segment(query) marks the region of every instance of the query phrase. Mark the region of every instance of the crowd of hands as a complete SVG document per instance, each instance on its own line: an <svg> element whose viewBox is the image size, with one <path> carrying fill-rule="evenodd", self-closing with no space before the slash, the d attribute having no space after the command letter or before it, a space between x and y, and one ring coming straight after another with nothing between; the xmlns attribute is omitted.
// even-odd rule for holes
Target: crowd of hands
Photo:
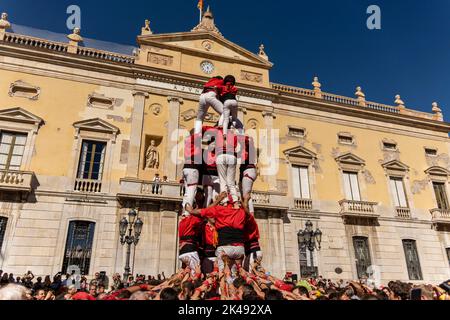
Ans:
<svg viewBox="0 0 450 320"><path fill-rule="evenodd" d="M106 291L105 285L99 279L93 279L88 285L85 281L81 289L77 289L74 285L63 285L57 290L46 288L31 289L23 283L5 284L0 289L0 300L2 296L2 290L17 290L11 286L22 287L24 300L194 300L262 301L279 300L297 301L330 300L410 300L413 290L420 290L420 295L417 300L450 300L450 294L440 286L426 285L415 286L412 284L399 281L392 281L386 286L375 287L362 281L345 282L341 280L335 282L321 277L293 282L291 278L280 279L267 272L261 265L260 261L256 261L248 271L225 257L225 269L220 272L217 264L215 264L213 273L203 275L199 266L195 271L189 268L181 269L169 278L159 276L157 278L150 277L146 282L145 277L138 277L125 284L122 283L118 274L114 275L110 293Z"/></svg>

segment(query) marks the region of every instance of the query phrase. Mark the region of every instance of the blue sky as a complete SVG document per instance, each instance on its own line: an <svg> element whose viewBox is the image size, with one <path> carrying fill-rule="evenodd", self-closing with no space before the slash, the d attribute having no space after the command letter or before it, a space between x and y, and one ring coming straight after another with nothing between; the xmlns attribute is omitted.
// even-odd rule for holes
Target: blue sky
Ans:
<svg viewBox="0 0 450 320"><path fill-rule="evenodd" d="M256 53L261 42L265 44L267 53L275 65L271 73L271 81L303 87L310 88L313 76L319 75L324 91L353 97L356 86L360 85L369 100L393 105L394 97L399 92L408 107L429 112L433 101L438 101L450 121L450 0L430 0L426 1L412 0L320 0L310 1L294 0L284 1L262 0L255 1L205 0L206 4L210 4L215 15L217 25L226 38ZM9 12L10 22L53 31L66 33L66 8L72 4L80 5L82 12L82 35L90 38L134 45L136 37L145 19L150 18L154 32L161 33L188 31L198 23L197 0L173 0L169 1L141 0L114 1L100 0L93 1L83 0L0 0L0 11ZM382 14L382 30L371 31L366 28L367 7L373 4L380 6Z"/></svg>

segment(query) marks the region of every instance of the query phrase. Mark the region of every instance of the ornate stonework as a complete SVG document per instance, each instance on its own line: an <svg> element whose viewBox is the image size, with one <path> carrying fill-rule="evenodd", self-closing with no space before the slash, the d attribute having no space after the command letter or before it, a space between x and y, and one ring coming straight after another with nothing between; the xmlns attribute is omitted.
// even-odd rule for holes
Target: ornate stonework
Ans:
<svg viewBox="0 0 450 320"><path fill-rule="evenodd" d="M173 62L173 57L171 56L159 54L152 52L151 51L148 55L148 62L159 65L168 66L172 66Z"/></svg>
<svg viewBox="0 0 450 320"><path fill-rule="evenodd" d="M39 96L41 92L41 88L37 86L32 85L26 82L19 80L12 83L11 84L8 93L10 97L20 97L27 98L31 100L38 100Z"/></svg>
<svg viewBox="0 0 450 320"><path fill-rule="evenodd" d="M216 26L214 21L214 17L210 9L210 7L209 6L207 10L203 15L203 17L199 25L198 25L193 29L192 30L193 32L198 31L202 31L211 32L219 35L222 36L221 32L219 30Z"/></svg>
<svg viewBox="0 0 450 320"><path fill-rule="evenodd" d="M247 71L241 71L241 80L258 83L262 83L263 79L263 75L261 74L251 72Z"/></svg>

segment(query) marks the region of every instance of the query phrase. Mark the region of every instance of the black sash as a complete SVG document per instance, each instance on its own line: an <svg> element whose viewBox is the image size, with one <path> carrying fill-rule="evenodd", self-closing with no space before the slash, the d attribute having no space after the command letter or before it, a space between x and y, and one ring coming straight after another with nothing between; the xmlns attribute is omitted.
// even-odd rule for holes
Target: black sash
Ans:
<svg viewBox="0 0 450 320"><path fill-rule="evenodd" d="M219 242L219 247L221 246L225 246L237 243L244 243L244 232L243 230L235 229L230 227L226 227L218 230Z"/></svg>

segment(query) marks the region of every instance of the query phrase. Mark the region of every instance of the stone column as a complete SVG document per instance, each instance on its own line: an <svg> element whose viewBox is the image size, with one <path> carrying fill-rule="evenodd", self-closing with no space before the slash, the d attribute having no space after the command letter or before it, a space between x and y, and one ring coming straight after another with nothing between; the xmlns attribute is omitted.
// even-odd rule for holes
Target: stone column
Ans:
<svg viewBox="0 0 450 320"><path fill-rule="evenodd" d="M272 159L273 153L273 148L276 147L272 145L272 139L271 139L273 127L273 122L275 115L273 112L269 111L264 111L262 114L264 118L265 125L267 132L267 141L268 143L266 151L267 158L266 161L267 165L271 163L273 162L271 161L278 161L278 159ZM270 175L266 175L266 180L269 185L269 191L276 191L277 189L277 182L276 175L272 174Z"/></svg>
<svg viewBox="0 0 450 320"><path fill-rule="evenodd" d="M128 154L128 158L127 171L126 176L132 178L138 178L139 169L140 151L144 121L144 113L145 101L149 96L148 92L136 91L133 92L134 99L134 103L132 115L131 129L130 142Z"/></svg>
<svg viewBox="0 0 450 320"><path fill-rule="evenodd" d="M169 118L167 127L166 142L166 149L164 163L164 174L168 177L169 181L176 181L178 177L177 166L176 162L172 159L172 155L174 151L174 148L178 148L178 131L180 124L180 108L183 103L183 99L176 97L168 97L169 107ZM175 150L176 154L178 154L178 150Z"/></svg>
<svg viewBox="0 0 450 320"><path fill-rule="evenodd" d="M178 256L178 215L176 211L176 207L174 203L162 203L160 209L161 219L160 230L160 238L158 266L158 273L165 272L166 275L176 272L177 268Z"/></svg>
<svg viewBox="0 0 450 320"><path fill-rule="evenodd" d="M269 229L269 239L271 250L270 254L272 257L271 265L275 276L279 277L283 277L286 272L286 257L285 250L284 227L283 222L280 213L271 211L270 210L268 215Z"/></svg>

